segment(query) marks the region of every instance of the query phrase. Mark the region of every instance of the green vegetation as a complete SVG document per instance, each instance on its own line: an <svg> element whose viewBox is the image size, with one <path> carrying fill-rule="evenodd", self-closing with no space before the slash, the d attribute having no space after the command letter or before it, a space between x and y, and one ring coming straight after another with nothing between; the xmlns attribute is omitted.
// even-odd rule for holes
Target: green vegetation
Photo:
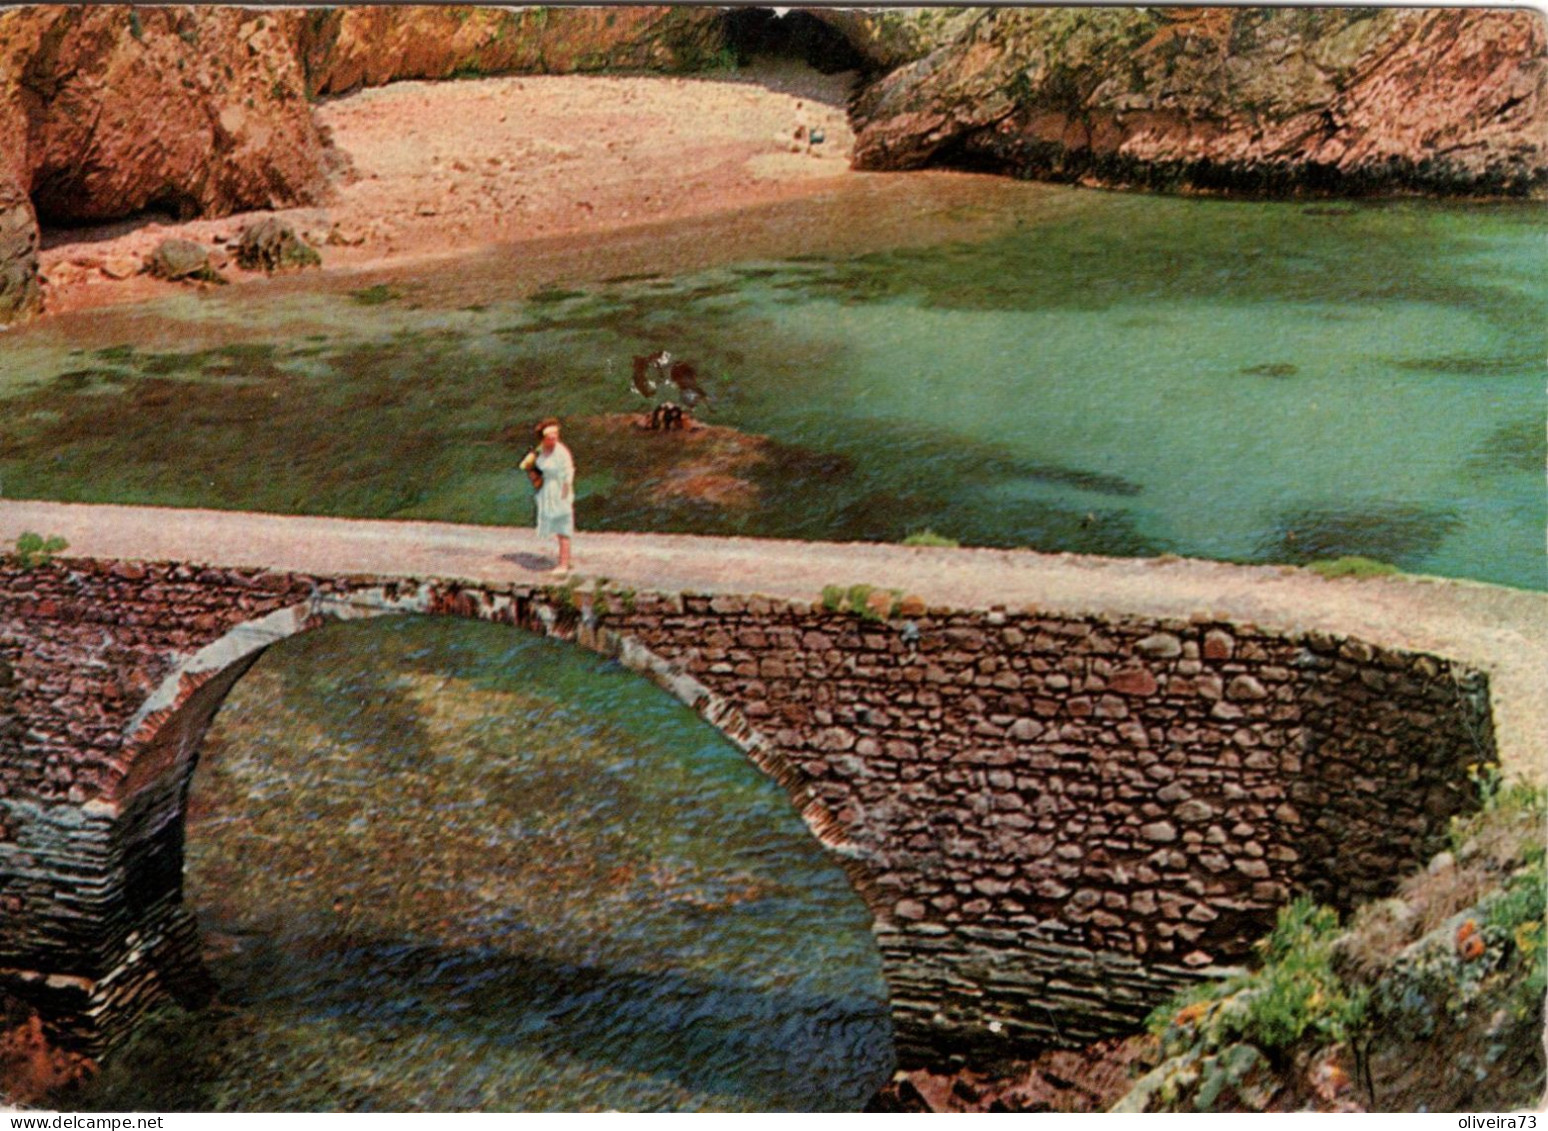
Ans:
<svg viewBox="0 0 1548 1131"><path fill-rule="evenodd" d="M34 532L24 532L18 537L12 556L13 560L23 569L32 569L49 563L53 557L68 548L68 543L64 538L57 536L45 537Z"/></svg>
<svg viewBox="0 0 1548 1131"><path fill-rule="evenodd" d="M599 620L609 615L613 609L607 587L610 579L603 577L599 577L592 588L591 609L594 616Z"/></svg>
<svg viewBox="0 0 1548 1131"><path fill-rule="evenodd" d="M380 305L403 298L403 292L385 284L377 284L350 292L351 299L362 305L371 306Z"/></svg>
<svg viewBox="0 0 1548 1131"><path fill-rule="evenodd" d="M634 613L636 607L637 595L635 589L626 587L615 589L611 587L611 578L599 577L591 588L590 608L594 617L599 621L611 615L616 608L626 614Z"/></svg>
<svg viewBox="0 0 1548 1131"><path fill-rule="evenodd" d="M1306 568L1324 578L1332 579L1352 577L1359 578L1396 575L1402 571L1392 564L1361 556L1355 555L1309 563Z"/></svg>
<svg viewBox="0 0 1548 1131"><path fill-rule="evenodd" d="M1542 1093L1545 1073L1541 1036L1548 977L1543 826L1548 817L1548 791L1522 783L1504 783L1495 764L1470 767L1481 805L1474 813L1452 819L1448 850L1403 882L1396 897L1361 906L1341 929L1335 912L1303 896L1280 912L1275 930L1257 946L1259 968L1185 994L1153 1012L1149 1025L1162 1059L1120 1106L1121 1110L1257 1110L1349 1104L1373 1110L1458 1110L1473 1106L1531 1106ZM1338 1097L1320 1091L1316 1080L1345 1079Z"/></svg>
<svg viewBox="0 0 1548 1131"><path fill-rule="evenodd" d="M873 615L870 606L870 599L875 588L868 584L857 584L850 586L845 595L845 603L850 610L859 614L863 617Z"/></svg>
<svg viewBox="0 0 1548 1131"><path fill-rule="evenodd" d="M848 586L828 585L823 587L821 603L828 612L849 612L867 621L882 622L896 615L904 593L898 589L880 590L868 584L861 583Z"/></svg>
<svg viewBox="0 0 1548 1131"><path fill-rule="evenodd" d="M577 597L577 590L585 579L580 574L572 574L560 584L549 585L542 588L541 593L559 609L561 617L577 615L580 610L580 603Z"/></svg>
<svg viewBox="0 0 1548 1131"><path fill-rule="evenodd" d="M723 46L716 51L706 55L698 61L698 69L709 73L730 74L735 73L741 65L741 60L736 49L730 46Z"/></svg>
<svg viewBox="0 0 1548 1131"><path fill-rule="evenodd" d="M1272 1052L1281 1052L1309 1035L1319 1040L1345 1041L1362 1025L1369 992L1348 987L1333 971L1331 956L1339 925L1337 913L1302 897L1280 911L1274 932L1258 946L1265 962L1259 974L1260 991L1249 1004L1240 1036Z"/></svg>
<svg viewBox="0 0 1548 1131"><path fill-rule="evenodd" d="M1274 931L1256 946L1263 963L1256 971L1197 990L1153 1012L1148 1026L1170 1056L1203 1047L1216 1052L1236 1043L1247 1043L1272 1057L1281 1056L1303 1038L1344 1041L1357 1031L1365 1015L1368 992L1350 988L1335 974L1332 963L1333 945L1339 934L1338 913L1302 896L1280 911Z"/></svg>
<svg viewBox="0 0 1548 1131"><path fill-rule="evenodd" d="M910 533L901 543L906 546L956 548L960 545L957 540L940 535L931 529L927 527Z"/></svg>

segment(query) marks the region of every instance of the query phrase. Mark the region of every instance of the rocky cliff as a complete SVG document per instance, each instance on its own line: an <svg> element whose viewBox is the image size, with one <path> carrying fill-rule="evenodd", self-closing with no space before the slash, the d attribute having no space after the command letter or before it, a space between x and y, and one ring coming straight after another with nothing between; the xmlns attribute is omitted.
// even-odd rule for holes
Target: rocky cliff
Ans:
<svg viewBox="0 0 1548 1131"><path fill-rule="evenodd" d="M1541 14L1524 11L1409 9L1039 9L984 9L945 43L900 66L869 86L852 109L857 133L856 164L870 169L909 169L931 164L992 169L1032 178L1157 188L1275 193L1322 192L1353 195L1413 191L1460 195L1538 195L1548 184L1548 28ZM881 39L906 45L904 30L895 28Z"/></svg>
<svg viewBox="0 0 1548 1131"><path fill-rule="evenodd" d="M1033 178L1203 191L1540 195L1548 190L1548 26L1537 12L1497 10L1384 9L979 8L809 12L842 35L868 67L867 83L855 103L856 164L867 169L908 169L931 165L985 168ZM373 83L509 72L556 73L613 69L683 71L730 60L737 49L732 23L712 7L514 8L387 6L322 9L34 5L0 10L0 323L38 309L37 225L98 222L156 209L189 216L317 202L327 193L328 150L308 100Z"/></svg>
<svg viewBox="0 0 1548 1131"><path fill-rule="evenodd" d="M294 47L300 14L235 8L144 8L41 5L0 11L0 252L0 322L35 308L37 223L74 224L110 220L157 207L184 217L315 201L324 190L323 149L306 100L304 75Z"/></svg>
<svg viewBox="0 0 1548 1131"><path fill-rule="evenodd" d="M714 10L660 7L510 10L463 7L272 8L37 5L0 10L0 323L34 312L39 306L37 267L38 223L68 225L117 219L154 209L187 218L319 202L327 191L327 153L312 114L309 98L395 80L509 72L559 73L607 69L692 70L717 60L724 46L721 16Z"/></svg>
<svg viewBox="0 0 1548 1131"><path fill-rule="evenodd" d="M719 14L713 10L678 7L554 8L397 7L385 6L313 10L303 22L299 50L305 62L310 92L323 95L405 79L443 79L476 74L525 73L571 73L608 70L690 71L717 61L726 45Z"/></svg>
<svg viewBox="0 0 1548 1131"><path fill-rule="evenodd" d="M14 179L0 172L0 319L8 319L34 312L40 306L41 296L38 276L37 255L39 239L36 217L26 193Z"/></svg>
<svg viewBox="0 0 1548 1131"><path fill-rule="evenodd" d="M322 190L321 147L304 94L304 76L292 46L298 15L229 8L42 7L7 12L0 33L8 48L12 113L19 108L26 120L26 147L8 156L44 222L67 224L102 221L157 207L187 217L315 199Z"/></svg>

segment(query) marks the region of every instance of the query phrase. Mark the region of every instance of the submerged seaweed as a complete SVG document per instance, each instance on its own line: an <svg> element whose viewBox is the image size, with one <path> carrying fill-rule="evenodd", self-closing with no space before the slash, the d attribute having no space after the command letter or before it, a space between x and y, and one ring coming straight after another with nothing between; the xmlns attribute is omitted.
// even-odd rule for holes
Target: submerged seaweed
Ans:
<svg viewBox="0 0 1548 1131"><path fill-rule="evenodd" d="M1543 358L1527 355L1511 357L1484 357L1462 356L1394 359L1389 363L1399 370L1430 374L1486 377L1497 376L1512 376L1544 372Z"/></svg>
<svg viewBox="0 0 1548 1131"><path fill-rule="evenodd" d="M1363 508L1299 508L1284 513L1275 520L1270 534L1259 544L1255 560L1301 564L1328 559L1361 557L1412 569L1439 548L1462 524L1459 515L1447 509L1395 503L1373 504Z"/></svg>
<svg viewBox="0 0 1548 1131"><path fill-rule="evenodd" d="M1498 426L1469 461L1469 468L1475 475L1487 476L1501 472L1529 472L1541 475L1548 470L1548 421L1539 416L1522 419Z"/></svg>

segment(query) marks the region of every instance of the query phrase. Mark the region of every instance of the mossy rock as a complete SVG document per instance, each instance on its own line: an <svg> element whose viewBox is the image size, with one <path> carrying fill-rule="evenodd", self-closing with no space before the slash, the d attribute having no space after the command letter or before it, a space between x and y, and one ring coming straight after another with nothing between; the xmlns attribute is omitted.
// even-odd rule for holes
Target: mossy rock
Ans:
<svg viewBox="0 0 1548 1131"><path fill-rule="evenodd" d="M246 270L262 270L268 273L320 266L321 258L318 252L304 241L288 223L275 218L270 218L244 228L241 233L237 251L237 262Z"/></svg>
<svg viewBox="0 0 1548 1131"><path fill-rule="evenodd" d="M194 280L221 283L226 281L215 269L211 263L209 250L201 244L191 240L169 239L161 242L146 260L146 271L154 277L170 281Z"/></svg>
<svg viewBox="0 0 1548 1131"><path fill-rule="evenodd" d="M36 261L32 260L0 263L0 324L35 313L41 309L41 290L38 283Z"/></svg>
<svg viewBox="0 0 1548 1131"><path fill-rule="evenodd" d="M0 324L33 314L41 310L41 289L38 277L38 261L37 256L39 236L36 218L28 198L16 184L0 176Z"/></svg>

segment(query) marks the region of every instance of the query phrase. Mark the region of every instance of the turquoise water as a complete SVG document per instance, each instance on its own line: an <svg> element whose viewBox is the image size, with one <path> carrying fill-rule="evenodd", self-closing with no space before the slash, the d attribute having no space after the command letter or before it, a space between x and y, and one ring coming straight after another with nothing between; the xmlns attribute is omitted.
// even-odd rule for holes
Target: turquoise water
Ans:
<svg viewBox="0 0 1548 1131"><path fill-rule="evenodd" d="M185 899L199 919L220 1002L202 1014L165 1013L113 1062L81 1106L96 1110L807 1110L859 1110L892 1071L891 1024L868 912L778 789L695 714L637 676L568 646L495 625L408 619L334 627L273 648L237 686L206 741L190 794Z"/></svg>
<svg viewBox="0 0 1548 1131"><path fill-rule="evenodd" d="M1165 553L1286 562L1361 553L1417 570L1536 587L1544 585L1544 227L1538 211L1409 205L1340 209L1090 195L1055 223L1030 222L983 243L877 254L808 270L806 280L770 279L737 329L744 351L774 372L737 385L749 427L847 455L868 471L865 488L824 519L848 535L891 540L920 525L967 542L1127 554Z"/></svg>
<svg viewBox="0 0 1548 1131"><path fill-rule="evenodd" d="M0 427L0 490L4 495L515 523L531 521L524 484L511 471L531 419L559 412L581 466L581 526L894 541L924 527L966 543L1132 555L1160 554L1297 563L1358 553L1415 571L1545 588L1545 218L1539 207L1418 203L1331 205L1163 199L995 183L912 226L908 247L739 263L728 239L722 267L535 286L518 276L518 257L479 256L344 291L335 282L183 297L9 336L9 414ZM620 433L605 417L642 409L629 387L629 356L660 347L695 362L713 397L702 418L773 440L763 457L733 471L750 488L730 503L667 490L679 454L657 437ZM831 208L812 223L843 223Z"/></svg>
<svg viewBox="0 0 1548 1131"><path fill-rule="evenodd" d="M828 344L834 364L809 404L759 403L754 426L857 454L877 446L893 457L882 493L864 505L867 537L896 538L898 518L971 542L1280 562L1360 553L1419 571L1541 588L1544 583L1544 295L1541 222L1507 211L1388 207L1327 216L1292 206L1121 199L1095 230L1032 231L943 257L879 256L838 267L822 282L827 301L793 307L771 320L779 333ZM935 497L918 487L940 468L953 488Z"/></svg>

